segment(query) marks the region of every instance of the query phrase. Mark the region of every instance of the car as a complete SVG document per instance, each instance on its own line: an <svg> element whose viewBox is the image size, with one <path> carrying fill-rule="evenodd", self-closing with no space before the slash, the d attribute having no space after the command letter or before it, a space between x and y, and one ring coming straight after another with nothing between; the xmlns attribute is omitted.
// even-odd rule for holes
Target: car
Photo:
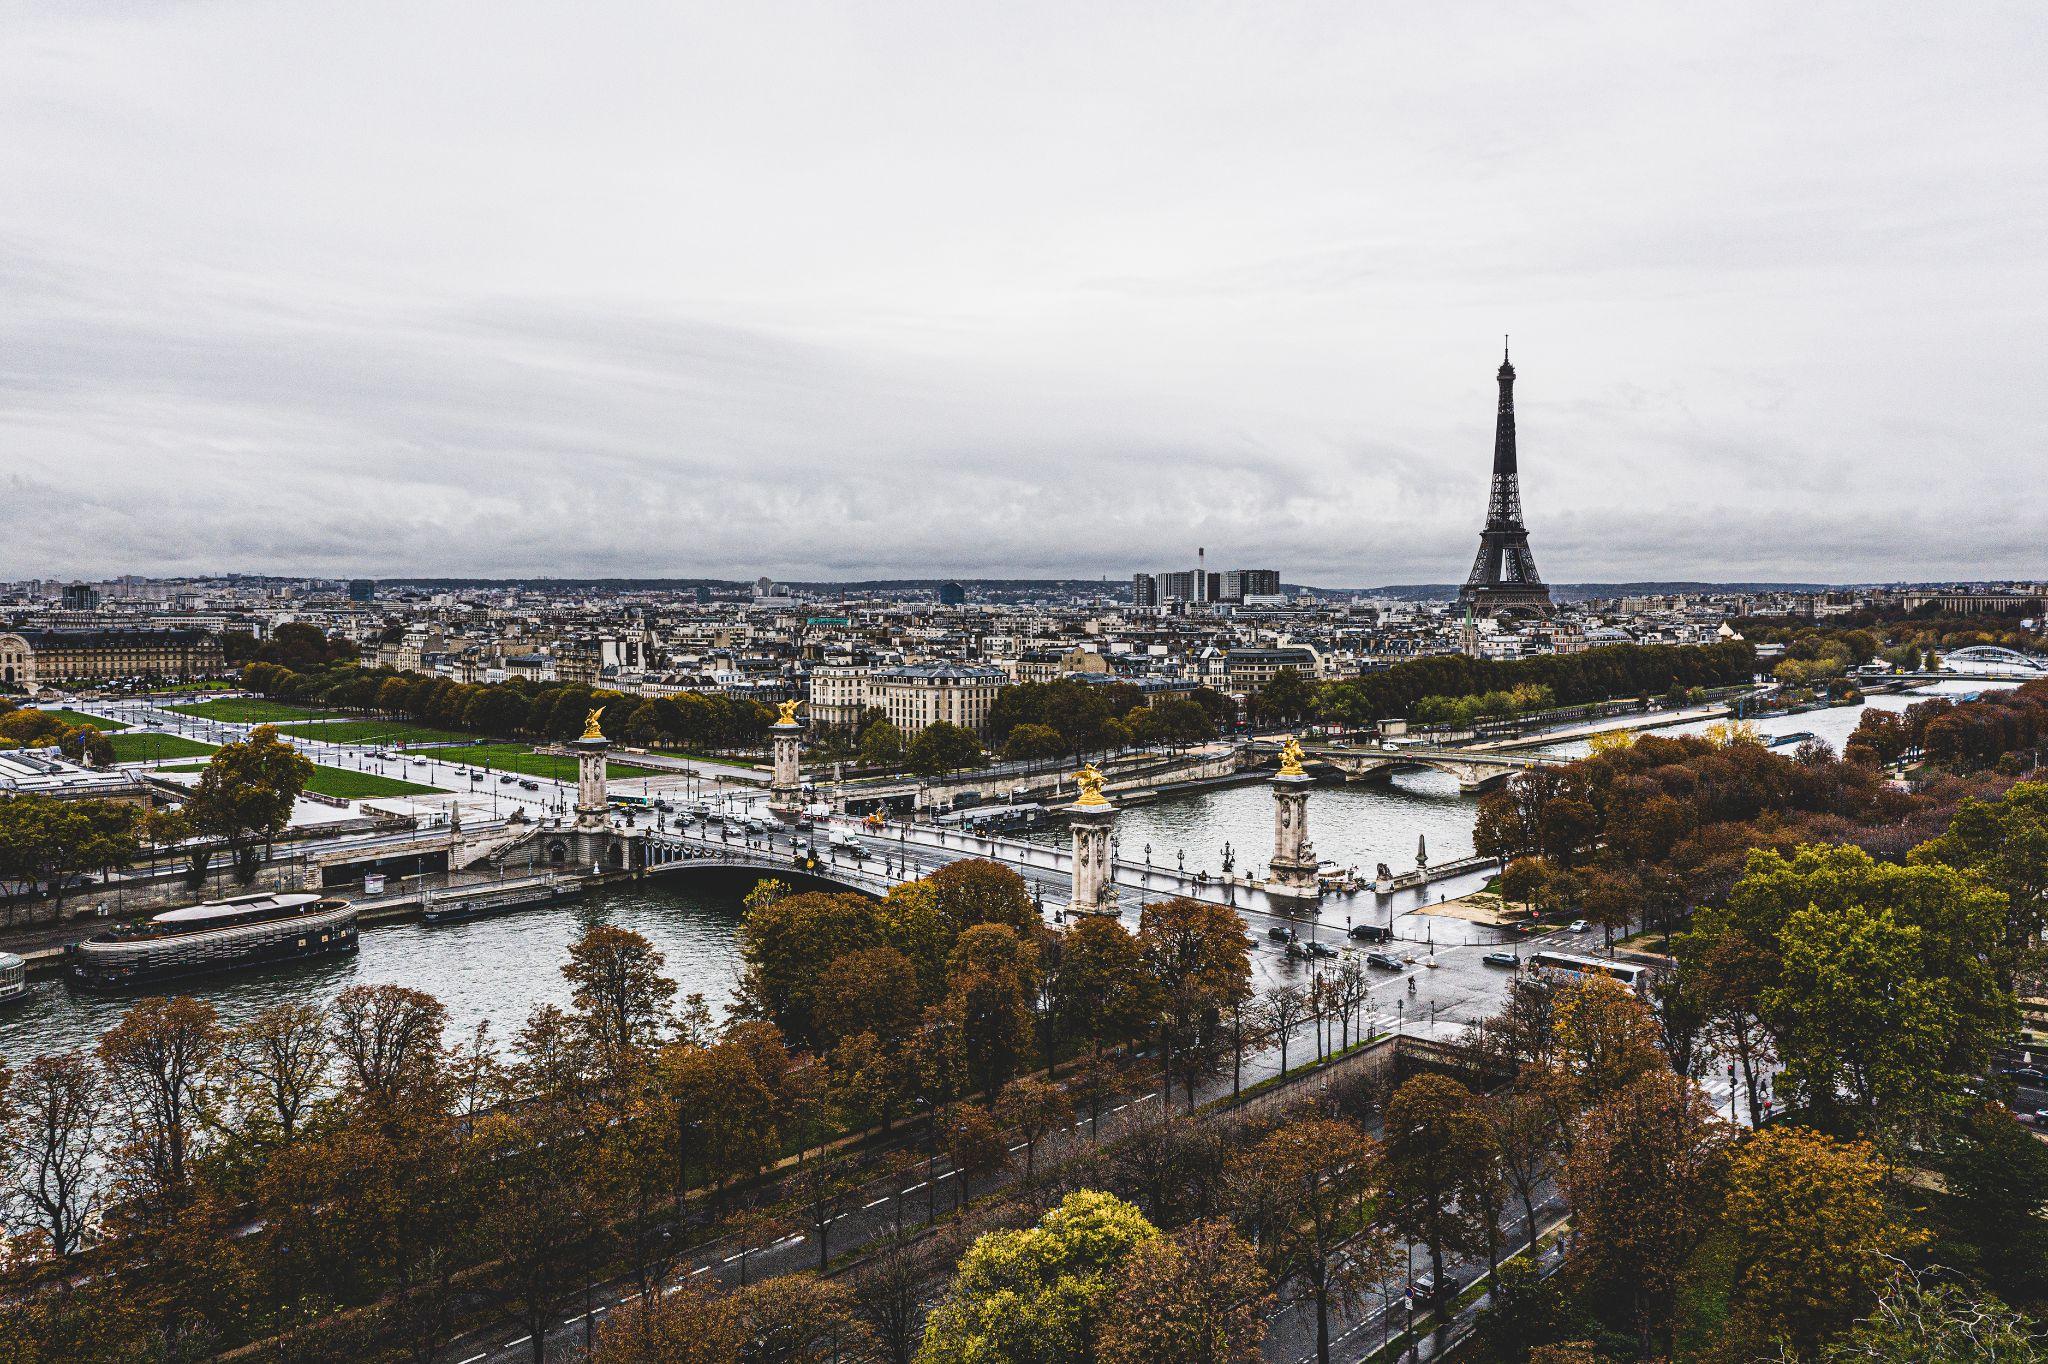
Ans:
<svg viewBox="0 0 2048 1364"><path fill-rule="evenodd" d="M1575 934L1581 934L1587 931L1588 927L1588 921L1581 919L1573 920L1569 927L1569 931Z"/></svg>
<svg viewBox="0 0 2048 1364"><path fill-rule="evenodd" d="M2044 1084L2044 1072L2038 1068L2027 1066L2018 1066L2001 1070L2001 1074L2017 1083L2029 1084L2037 1087Z"/></svg>
<svg viewBox="0 0 2048 1364"><path fill-rule="evenodd" d="M513 783L516 779L510 775L504 775L499 778L499 784L508 784Z"/></svg>
<svg viewBox="0 0 2048 1364"><path fill-rule="evenodd" d="M1349 937L1362 941L1381 943L1390 941L1392 937L1391 927L1368 924L1356 924L1349 931Z"/></svg>
<svg viewBox="0 0 2048 1364"><path fill-rule="evenodd" d="M1398 972L1404 969L1402 962L1391 954L1381 951L1367 952L1366 959L1368 965L1380 969Z"/></svg>
<svg viewBox="0 0 2048 1364"><path fill-rule="evenodd" d="M1486 953L1483 958L1484 964L1514 970L1519 969L1522 961L1517 953L1497 951Z"/></svg>
<svg viewBox="0 0 2048 1364"><path fill-rule="evenodd" d="M537 791L540 789L538 781L528 780L523 780L518 783L522 790Z"/></svg>
<svg viewBox="0 0 2048 1364"><path fill-rule="evenodd" d="M1338 955L1336 949L1327 944L1317 941L1307 942L1290 942L1287 948L1288 956L1295 959L1333 958Z"/></svg>
<svg viewBox="0 0 2048 1364"><path fill-rule="evenodd" d="M1267 937L1280 942L1293 942L1297 935L1293 929L1284 925L1274 925L1269 928Z"/></svg>

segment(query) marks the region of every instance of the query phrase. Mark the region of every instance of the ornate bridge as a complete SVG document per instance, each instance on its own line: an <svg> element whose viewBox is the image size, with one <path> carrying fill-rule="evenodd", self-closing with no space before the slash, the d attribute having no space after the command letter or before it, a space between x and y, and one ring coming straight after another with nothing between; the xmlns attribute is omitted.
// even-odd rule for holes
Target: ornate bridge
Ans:
<svg viewBox="0 0 2048 1364"><path fill-rule="evenodd" d="M1569 759L1539 754L1417 746L1403 747L1332 745L1304 745L1304 762L1340 772L1347 780L1385 780L1398 771L1423 769L1444 772L1456 779L1461 791L1474 792L1490 788L1518 772L1534 768L1566 765ZM1258 751L1278 753L1278 745L1260 745Z"/></svg>

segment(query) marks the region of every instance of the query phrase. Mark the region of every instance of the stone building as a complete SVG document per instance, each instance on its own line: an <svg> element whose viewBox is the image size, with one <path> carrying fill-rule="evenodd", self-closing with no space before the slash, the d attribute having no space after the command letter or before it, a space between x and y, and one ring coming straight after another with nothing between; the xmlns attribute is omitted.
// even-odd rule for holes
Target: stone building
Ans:
<svg viewBox="0 0 2048 1364"><path fill-rule="evenodd" d="M199 630L102 629L0 632L0 685L23 688L132 679L183 680L219 675L226 670L218 636Z"/></svg>

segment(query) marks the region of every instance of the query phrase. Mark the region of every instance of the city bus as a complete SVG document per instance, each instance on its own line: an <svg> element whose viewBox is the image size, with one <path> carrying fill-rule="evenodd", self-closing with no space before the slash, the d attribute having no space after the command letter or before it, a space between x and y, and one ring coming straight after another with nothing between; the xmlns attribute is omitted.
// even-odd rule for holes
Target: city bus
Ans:
<svg viewBox="0 0 2048 1364"><path fill-rule="evenodd" d="M1650 976L1650 968L1630 963L1555 951L1541 950L1531 954L1525 962L1529 969L1549 978L1565 980L1575 980L1587 975L1603 975L1618 981L1632 991L1639 991Z"/></svg>

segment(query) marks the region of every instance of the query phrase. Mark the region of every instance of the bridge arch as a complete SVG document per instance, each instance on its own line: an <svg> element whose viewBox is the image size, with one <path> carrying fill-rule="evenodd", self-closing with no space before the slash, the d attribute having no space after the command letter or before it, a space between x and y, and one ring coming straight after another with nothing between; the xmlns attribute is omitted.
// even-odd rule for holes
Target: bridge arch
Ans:
<svg viewBox="0 0 2048 1364"><path fill-rule="evenodd" d="M1990 665L2013 667L2036 672L2048 672L2048 659L2001 646L1991 645L1973 645L1941 654L1941 662L1944 667L1959 664L1979 666Z"/></svg>

